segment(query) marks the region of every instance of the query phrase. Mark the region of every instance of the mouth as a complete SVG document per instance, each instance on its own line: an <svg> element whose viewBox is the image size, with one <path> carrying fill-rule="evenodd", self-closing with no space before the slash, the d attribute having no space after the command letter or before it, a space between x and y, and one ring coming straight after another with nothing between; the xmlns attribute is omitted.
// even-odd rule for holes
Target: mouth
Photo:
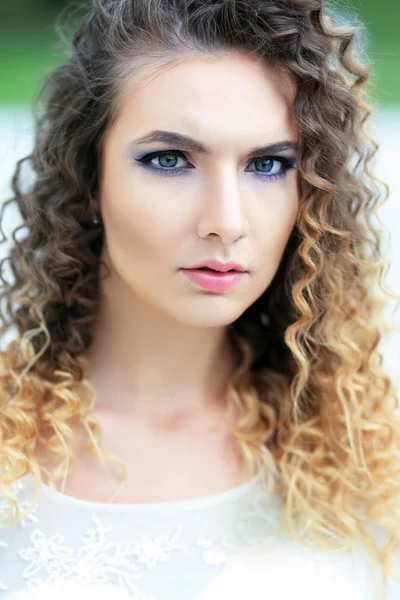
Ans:
<svg viewBox="0 0 400 600"><path fill-rule="evenodd" d="M247 273L234 270L225 271L225 272L218 271L205 267L200 268L190 269L182 269L182 271L195 285L207 290L215 292L223 292L228 290L239 283Z"/></svg>
<svg viewBox="0 0 400 600"><path fill-rule="evenodd" d="M206 267L200 267L202 268L191 269L187 269L185 270L200 271L208 271L212 273L221 273L219 274L228 273L235 273L240 272L233 269L228 270L223 272L219 271Z"/></svg>

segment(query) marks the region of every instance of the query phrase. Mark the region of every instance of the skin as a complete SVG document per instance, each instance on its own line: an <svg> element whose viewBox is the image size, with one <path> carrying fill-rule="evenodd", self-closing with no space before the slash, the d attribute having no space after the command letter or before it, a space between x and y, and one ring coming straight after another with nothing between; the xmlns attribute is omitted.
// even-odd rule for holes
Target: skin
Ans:
<svg viewBox="0 0 400 600"><path fill-rule="evenodd" d="M94 340L87 353L89 380L95 390L97 402L94 413L102 428L101 448L122 458L128 466L128 485L117 500L142 502L180 499L218 492L243 482L243 467L237 448L220 422L224 403L223 388L233 368L233 358L226 340L226 326L236 320L268 287L276 271L296 219L298 202L297 169L289 170L284 177L272 181L255 175L262 170L249 155L250 148L284 140L298 141L290 110L294 90L289 78L278 77L274 68L250 56L225 54L214 57L191 57L160 71L150 78L131 81L126 87L118 117L108 131L104 142L99 203L106 237L102 259L112 273L102 283L102 299L94 330ZM240 262L248 271L241 282L226 292L210 293L195 285L178 270L210 258ZM134 159L156 151L181 151L179 144L172 147L163 143L139 144L133 141L155 129L178 132L195 138L210 148L211 154L183 151L184 156L170 155L171 167L158 156L151 163L161 169L193 167L173 177L148 171ZM94 459L81 455L68 487L70 494L89 499L104 500L120 479L111 469L108 482L98 477ZM282 172L282 162L270 164L271 173ZM280 156L296 157L294 150L285 150ZM92 474L89 490L87 483L88 468Z"/></svg>

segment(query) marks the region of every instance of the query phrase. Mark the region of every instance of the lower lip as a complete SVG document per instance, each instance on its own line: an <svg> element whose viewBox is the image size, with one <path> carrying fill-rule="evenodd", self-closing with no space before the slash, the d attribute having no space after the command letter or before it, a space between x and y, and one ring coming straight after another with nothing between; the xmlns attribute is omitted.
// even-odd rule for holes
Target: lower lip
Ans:
<svg viewBox="0 0 400 600"><path fill-rule="evenodd" d="M206 290L218 292L225 291L229 289L239 282L244 276L246 272L225 272L225 273L213 271L205 271L197 269L181 269L184 274L192 281Z"/></svg>

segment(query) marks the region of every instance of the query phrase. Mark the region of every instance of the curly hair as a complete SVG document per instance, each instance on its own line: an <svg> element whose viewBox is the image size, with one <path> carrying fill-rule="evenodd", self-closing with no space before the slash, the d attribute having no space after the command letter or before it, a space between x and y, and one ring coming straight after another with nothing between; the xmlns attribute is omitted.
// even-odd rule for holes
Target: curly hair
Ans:
<svg viewBox="0 0 400 600"><path fill-rule="evenodd" d="M90 415L96 398L87 378L88 366L82 355L91 342L93 321L99 305L104 226L92 222L98 211L97 193L105 133L117 117L127 79L148 67L159 67L187 57L237 51L259 57L290 73L296 84L292 110L299 136L298 180L299 204L297 219L274 279L259 299L228 327L229 339L237 353L237 368L227 387L229 406L238 408L240 416L232 429L250 466L258 457L268 466L267 486L280 492L286 529L300 543L335 549L354 541L363 545L385 584L392 572L389 559L400 548L400 421L395 387L383 366L379 343L384 333L384 309L391 294L383 286L382 238L375 211L389 196L388 186L371 173L369 166L379 147L364 127L373 110L365 99L365 88L370 79L369 68L353 48L358 26L339 26L320 0L95 0L72 37L65 62L47 74L36 98L34 149L30 155L18 161L12 180L13 196L3 206L16 202L24 222L13 231L10 251L1 264L2 335L14 325L19 333L1 353L0 490L13 506L13 524L22 517L10 484L31 472L36 478L36 502L42 478L35 451L40 440L59 462L51 473L51 482L67 475L74 463L72 424L79 423L86 428L89 449L99 455L99 423ZM27 190L21 191L21 167L29 160L36 177ZM369 528L371 524L388 533L381 548ZM4 271L8 263L13 281L6 281ZM381 204L379 183L386 189ZM269 314L269 323L262 322L263 313Z"/></svg>

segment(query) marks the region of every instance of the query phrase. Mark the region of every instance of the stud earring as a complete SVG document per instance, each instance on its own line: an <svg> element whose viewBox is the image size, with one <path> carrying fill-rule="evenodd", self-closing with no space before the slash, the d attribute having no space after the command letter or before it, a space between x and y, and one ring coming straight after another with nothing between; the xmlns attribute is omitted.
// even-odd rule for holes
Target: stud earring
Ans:
<svg viewBox="0 0 400 600"><path fill-rule="evenodd" d="M99 224L99 220L97 216L94 216L93 218L93 222L96 226L97 225Z"/></svg>
<svg viewBox="0 0 400 600"><path fill-rule="evenodd" d="M271 320L269 315L267 313L263 312L261 312L260 315L260 320L262 324L262 325L266 326L270 324Z"/></svg>

